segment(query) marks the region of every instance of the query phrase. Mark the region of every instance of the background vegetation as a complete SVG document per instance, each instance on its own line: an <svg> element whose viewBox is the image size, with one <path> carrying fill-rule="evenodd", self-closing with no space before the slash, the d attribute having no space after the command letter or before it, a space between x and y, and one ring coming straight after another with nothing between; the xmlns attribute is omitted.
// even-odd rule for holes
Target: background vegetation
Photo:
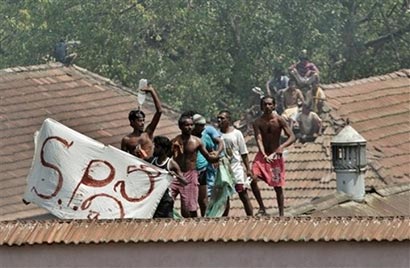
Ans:
<svg viewBox="0 0 410 268"><path fill-rule="evenodd" d="M158 89L163 100L177 109L195 109L207 115L215 114L218 109L227 108L239 113L252 102L254 95L250 90L253 86L263 87L269 78L273 66L277 64L287 67L294 62L302 49L307 49L310 56L320 69L323 83L348 80L379 74L410 67L410 5L408 0L314 0L309 1L297 0L171 0L69 0L1 0L0 5L0 68L40 64L46 62L54 44L61 38L81 41L81 45L75 49L79 56L75 64L134 88L140 78L149 78Z"/></svg>

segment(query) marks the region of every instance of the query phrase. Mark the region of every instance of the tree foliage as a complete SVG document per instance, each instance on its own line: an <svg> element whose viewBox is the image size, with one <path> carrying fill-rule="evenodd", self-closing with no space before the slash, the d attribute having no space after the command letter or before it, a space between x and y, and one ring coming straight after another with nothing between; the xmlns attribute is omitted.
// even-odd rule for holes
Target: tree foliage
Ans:
<svg viewBox="0 0 410 268"><path fill-rule="evenodd" d="M287 0L270 1L266 0L176 0L172 1L150 0L75 0L67 1L59 0L19 1L5 0L0 2L0 68L15 66L40 64L48 61L53 45L61 38L68 40L81 40L81 46L75 49L79 55L76 64L134 88L140 78L149 78L158 89L163 100L178 109L194 109L207 115L215 114L216 110L228 108L237 113L254 101L250 88L254 86L263 86L270 75L273 64L281 64L285 68L294 62L302 49L307 49L311 58L320 68L322 82L344 81L388 72L403 68L410 68L410 8L407 0L388 0L323 0L309 1Z"/></svg>

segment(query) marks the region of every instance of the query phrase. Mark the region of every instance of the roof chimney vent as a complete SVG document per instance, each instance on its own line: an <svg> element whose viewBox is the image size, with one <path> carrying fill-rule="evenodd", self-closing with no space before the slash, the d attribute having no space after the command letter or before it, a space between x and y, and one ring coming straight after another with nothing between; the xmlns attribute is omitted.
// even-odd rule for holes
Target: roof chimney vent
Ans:
<svg viewBox="0 0 410 268"><path fill-rule="evenodd" d="M337 185L337 190L345 193L351 195L354 200L360 201L364 199L365 191L364 175L367 167L366 148L366 141L354 128L347 124L331 141L332 153L332 160L334 169L336 173Z"/></svg>

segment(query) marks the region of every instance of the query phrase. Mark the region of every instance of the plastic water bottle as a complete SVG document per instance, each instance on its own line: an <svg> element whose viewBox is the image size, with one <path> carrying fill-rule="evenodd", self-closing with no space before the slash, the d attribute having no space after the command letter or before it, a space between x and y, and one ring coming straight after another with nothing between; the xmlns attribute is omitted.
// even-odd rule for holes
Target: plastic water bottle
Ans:
<svg viewBox="0 0 410 268"><path fill-rule="evenodd" d="M145 92L140 89L144 89L146 88L148 83L147 79L140 79L139 82L137 97L139 105L141 105L145 102L146 96L146 92Z"/></svg>

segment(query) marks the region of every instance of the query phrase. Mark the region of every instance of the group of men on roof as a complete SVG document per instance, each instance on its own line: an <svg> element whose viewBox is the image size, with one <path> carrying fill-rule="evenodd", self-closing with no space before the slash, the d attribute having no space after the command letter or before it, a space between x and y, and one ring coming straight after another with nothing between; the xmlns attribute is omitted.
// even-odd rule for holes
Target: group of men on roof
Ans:
<svg viewBox="0 0 410 268"><path fill-rule="evenodd" d="M273 68L273 75L271 79L266 82L266 94L272 96L276 99L276 112L284 117L294 132L298 141L303 143L314 141L317 136L321 134L322 128L322 121L320 116L323 114L323 105L326 97L319 85L319 70L314 63L310 62L306 50L303 50L299 57L299 61L288 68L287 73L282 66L278 65ZM265 94L261 91L258 92L261 96Z"/></svg>
<svg viewBox="0 0 410 268"><path fill-rule="evenodd" d="M128 118L133 131L122 138L121 149L170 172L174 177L169 188L164 194L154 214L154 218L161 217L173 218L175 214L173 204L179 194L180 198L182 217L198 217L198 209L202 217L229 216L230 197L237 192L247 216L254 216L253 209L248 192L249 188L260 206L256 216L268 215L258 185L259 179L275 189L278 208L280 217L284 215L284 198L283 187L285 183L285 166L283 154L285 148L295 142L296 138L293 130L298 130L298 138L304 142L321 133L321 120L318 114L322 112L324 97L323 91L319 87L319 72L316 66L308 61L306 56L302 55L299 62L289 68L290 80L283 70L274 69L274 76L266 85L267 95L261 94L260 103L261 114L252 122L254 136L259 150L251 165L243 133L234 127L231 112L227 110L220 111L217 115L217 126L208 124L205 118L194 111L188 111L181 114L178 123L181 133L171 140L164 136L154 136L154 132L159 122L162 112L162 107L156 89L149 83L139 91L151 94L157 111L150 122L145 128L145 113L139 109L130 111Z"/></svg>
<svg viewBox="0 0 410 268"><path fill-rule="evenodd" d="M259 206L257 216L268 215L257 183L260 179L274 188L280 217L284 215L284 198L283 187L285 183L285 165L283 155L284 149L295 142L296 138L303 142L312 141L321 131L321 120L318 114L322 113L325 96L319 85L319 69L307 59L306 53L302 53L298 62L289 68L290 79L282 68L274 68L273 78L266 83L266 96L259 88L260 100L260 114L252 123L253 131L258 150L251 166L248 156L248 150L242 132L234 127L231 112L227 110L220 111L217 116L217 126L209 125L203 116L193 111L188 111L181 114L178 123L181 133L171 140L164 136L153 136L162 114L162 106L157 92L151 83L147 83L139 89L142 94L150 94L156 107L156 111L150 123L145 128L145 113L138 108L129 112L128 118L133 131L122 138L121 149L158 167L169 171L173 176L173 180L160 201L155 211L154 218L171 218L175 217L174 202L180 195L182 217L198 217L198 208L202 217L229 216L230 198L236 192L242 202L246 215L253 216L253 209L248 193L250 188ZM77 55L67 55L67 46L63 39L54 47L57 60L65 64L71 64Z"/></svg>

